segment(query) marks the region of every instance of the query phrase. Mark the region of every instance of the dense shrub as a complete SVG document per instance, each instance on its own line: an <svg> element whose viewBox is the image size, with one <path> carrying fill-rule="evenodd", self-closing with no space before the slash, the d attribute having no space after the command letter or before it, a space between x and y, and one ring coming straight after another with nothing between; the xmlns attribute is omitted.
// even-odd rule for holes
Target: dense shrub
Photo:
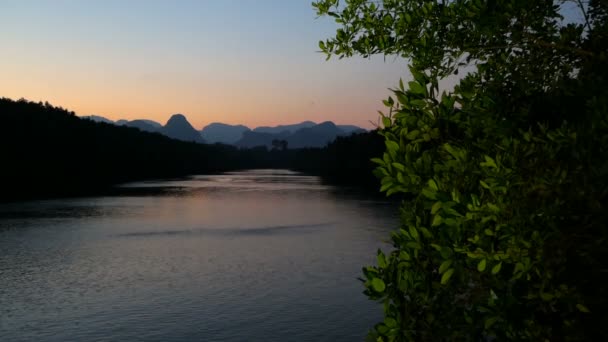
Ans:
<svg viewBox="0 0 608 342"><path fill-rule="evenodd" d="M335 0L324 0L313 3L320 15L332 15L341 26L335 37L319 44L324 53L344 57L379 53L409 58L412 81L400 85L386 101L387 111L383 116L386 151L374 161L379 165L375 172L381 179L381 190L389 194L404 193L401 228L392 234L393 250L387 254L378 251L378 265L364 268L366 295L384 303L385 320L377 325L369 336L378 341L443 340L608 340L606 325L607 243L608 145L607 29L605 1L577 2L584 21L570 24L561 15L565 1L465 0L442 2L422 0L347 1L344 7ZM454 88L440 93L441 81L460 72L462 76Z"/></svg>

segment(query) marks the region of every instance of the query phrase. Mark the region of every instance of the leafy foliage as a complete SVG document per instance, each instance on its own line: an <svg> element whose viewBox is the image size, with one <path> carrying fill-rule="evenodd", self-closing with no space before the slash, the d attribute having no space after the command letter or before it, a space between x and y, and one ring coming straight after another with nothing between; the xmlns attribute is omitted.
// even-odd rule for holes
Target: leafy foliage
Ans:
<svg viewBox="0 0 608 342"><path fill-rule="evenodd" d="M446 340L588 340L602 336L607 340L606 287L607 230L608 152L607 22L606 1L577 2L585 20L581 23L567 23L560 14L566 1L474 0L440 1L421 0L347 1L342 7L337 0L324 0L313 3L319 15L331 15L341 26L334 37L319 44L328 57L369 56L373 54L397 55L408 58L413 79L393 90L393 95L384 101L388 112L382 115L385 153L374 160L383 193L404 193L401 228L392 234L394 249L387 255L378 250L378 265L364 268L366 295L384 303L385 320L377 324L370 336L377 341ZM453 90L440 92L440 81L460 72L464 73Z"/></svg>

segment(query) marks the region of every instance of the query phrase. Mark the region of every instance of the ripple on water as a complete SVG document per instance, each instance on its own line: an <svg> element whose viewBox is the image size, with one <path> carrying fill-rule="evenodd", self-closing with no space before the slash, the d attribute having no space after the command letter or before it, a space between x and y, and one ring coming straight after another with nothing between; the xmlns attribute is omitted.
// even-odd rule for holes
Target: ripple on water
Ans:
<svg viewBox="0 0 608 342"><path fill-rule="evenodd" d="M264 170L128 184L109 196L6 204L0 205L0 336L2 341L341 341L362 340L366 332L380 317L380 307L361 294L363 289L357 278L363 265L373 263L376 250L398 221L393 206L322 184L318 178L276 170Z"/></svg>

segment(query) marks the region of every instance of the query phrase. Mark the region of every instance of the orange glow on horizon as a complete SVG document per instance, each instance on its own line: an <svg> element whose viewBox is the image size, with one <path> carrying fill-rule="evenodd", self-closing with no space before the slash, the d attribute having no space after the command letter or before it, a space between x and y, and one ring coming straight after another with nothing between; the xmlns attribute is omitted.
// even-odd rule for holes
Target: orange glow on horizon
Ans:
<svg viewBox="0 0 608 342"><path fill-rule="evenodd" d="M113 120L151 119L164 124L172 114L183 113L197 130L212 122L245 125L251 127L297 123L308 120L317 122L332 121L338 124L351 124L371 129L378 118L377 110L383 110L382 101L391 93L388 89L397 85L401 76L406 82L409 76L404 60L385 59L381 56L327 61L318 51L318 40L335 34L333 21L318 21L309 3L291 1L261 2L196 1L178 5L167 2L65 2L39 2L35 4L23 1L15 3L0 12L0 40L4 43L0 65L0 96L16 99L23 98L33 101L43 101L72 110L79 115L98 115Z"/></svg>
<svg viewBox="0 0 608 342"><path fill-rule="evenodd" d="M150 119L165 124L172 114L179 113L184 114L195 128L200 130L209 123L218 122L235 125L242 124L252 128L259 126L271 126L296 123L308 120L316 122L332 121L338 124L351 124L367 128L373 127L370 121L377 122L377 110L384 110L381 101L389 92L381 89L371 94L364 89L344 89L341 94L321 89L291 89L287 88L279 89L273 85L253 87L245 85L235 91L220 83L215 89L205 84L182 84L176 83L174 87L162 87L154 83L146 83L139 80L123 80L120 87L91 79L87 83L84 75L65 75L62 80L52 81L50 75L42 75L50 80L40 83L41 75L21 78L9 74L0 83L0 96L16 99L23 98L32 101L47 101L55 106L60 106L75 112L78 116L99 115L115 121L120 120Z"/></svg>

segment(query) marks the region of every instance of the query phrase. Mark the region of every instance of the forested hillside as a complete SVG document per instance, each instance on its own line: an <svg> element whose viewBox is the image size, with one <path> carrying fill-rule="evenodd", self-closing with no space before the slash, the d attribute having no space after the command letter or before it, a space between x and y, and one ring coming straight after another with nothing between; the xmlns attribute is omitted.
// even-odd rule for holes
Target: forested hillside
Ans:
<svg viewBox="0 0 608 342"><path fill-rule="evenodd" d="M0 102L0 119L2 123L0 137L0 154L2 158L0 177L2 192L0 199L6 200L87 194L106 189L111 185L134 180L175 177L193 174L204 174L241 169L270 168L286 168L323 176L328 182L361 186L376 187L375 180L371 174L372 166L370 159L382 151L382 137L375 132L358 134L347 137L341 137L327 147L289 150L270 149L263 147L247 149L221 144L204 144L179 141L157 133L145 132L137 128L117 125L78 118L72 111L48 104L2 98Z"/></svg>
<svg viewBox="0 0 608 342"><path fill-rule="evenodd" d="M67 195L84 193L120 182L156 177L170 177L194 173L206 173L238 168L238 150L224 145L206 145L177 141L156 133L143 132L138 129L81 119L68 110L45 103L36 103L23 100L15 101L4 98L0 100L0 119L2 123L0 137L0 152L3 161L0 173L4 198L18 198L45 195Z"/></svg>

